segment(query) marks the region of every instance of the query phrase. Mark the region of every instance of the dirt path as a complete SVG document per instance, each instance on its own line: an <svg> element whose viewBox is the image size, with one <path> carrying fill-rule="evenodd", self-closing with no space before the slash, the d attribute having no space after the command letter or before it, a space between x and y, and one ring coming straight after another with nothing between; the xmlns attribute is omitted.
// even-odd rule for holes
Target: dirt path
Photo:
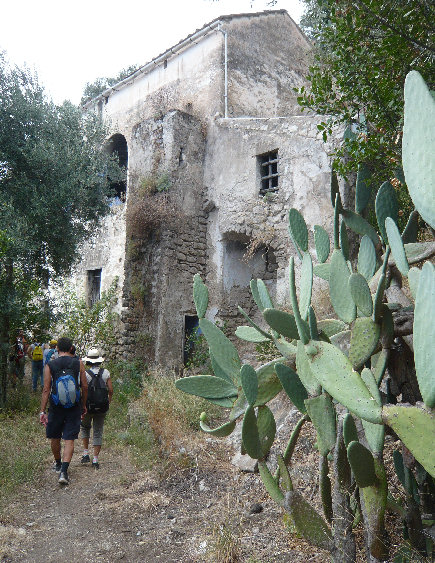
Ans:
<svg viewBox="0 0 435 563"><path fill-rule="evenodd" d="M8 523L0 527L0 553L3 562L48 562L52 561L97 562L127 561L132 562L217 562L217 551L239 544L240 561L262 563L311 561L319 563L324 560L322 555L306 557L307 550L299 540L293 543L284 527L279 509L267 497L257 475L241 473L224 460L217 464L204 448L203 454L198 456L196 467L178 471L168 479L159 483L152 473L137 472L121 451L105 451L101 458L101 470L93 470L89 465L81 466L77 454L70 467L70 486L60 487L49 461L38 486L23 491L15 503L10 506ZM252 503L261 503L262 512L250 514ZM220 547L216 547L216 540L220 540ZM209 442L207 449L215 446Z"/></svg>

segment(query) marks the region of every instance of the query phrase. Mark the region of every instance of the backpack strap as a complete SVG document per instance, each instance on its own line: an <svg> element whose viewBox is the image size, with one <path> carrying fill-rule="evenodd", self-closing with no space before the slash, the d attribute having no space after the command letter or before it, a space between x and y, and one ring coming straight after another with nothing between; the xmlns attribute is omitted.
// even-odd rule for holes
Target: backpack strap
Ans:
<svg viewBox="0 0 435 563"><path fill-rule="evenodd" d="M102 375L104 372L105 368L100 368L98 374L96 374L100 377L102 377Z"/></svg>

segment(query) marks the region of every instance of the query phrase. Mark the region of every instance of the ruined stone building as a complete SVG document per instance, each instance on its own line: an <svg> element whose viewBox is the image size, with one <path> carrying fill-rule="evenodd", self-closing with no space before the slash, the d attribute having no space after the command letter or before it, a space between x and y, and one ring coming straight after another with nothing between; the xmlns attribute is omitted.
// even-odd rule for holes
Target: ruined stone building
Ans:
<svg viewBox="0 0 435 563"><path fill-rule="evenodd" d="M249 293L249 281L257 276L265 280L276 302L284 306L288 301L288 260L294 250L287 235L287 213L292 206L300 209L309 225L322 224L332 215L329 197L329 164L327 150L316 127L318 119L300 113L294 88L301 86L307 71L310 44L284 9L259 13L222 16L201 28L87 104L84 108L101 112L112 133L107 149L117 152L120 162L128 169L127 182L116 185L117 195L101 229L83 251L83 261L78 265L75 276L77 285L92 302L118 275L122 290L119 308L123 322L119 342L121 352L128 358L138 355L167 366L182 367L185 338L197 321L192 298L192 277L198 271L207 283L210 293L209 317L233 325L239 304L249 313L256 310Z"/></svg>

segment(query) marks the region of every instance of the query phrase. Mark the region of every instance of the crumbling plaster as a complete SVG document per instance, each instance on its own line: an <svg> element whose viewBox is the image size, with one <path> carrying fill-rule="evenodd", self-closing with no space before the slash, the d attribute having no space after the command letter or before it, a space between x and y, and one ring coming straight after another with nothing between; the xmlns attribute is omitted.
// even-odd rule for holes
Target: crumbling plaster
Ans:
<svg viewBox="0 0 435 563"><path fill-rule="evenodd" d="M209 126L205 167L205 184L208 188L208 198L215 204L215 209L209 216L208 244L210 256L208 279L213 306L222 301L227 285L226 277L233 278L233 273L226 272L225 247L228 236L234 239L235 233L239 233L239 240L262 238L262 232L266 235L277 258L277 268L276 282L269 282L270 289L276 301L282 305L288 305L288 257L296 253L288 236L288 210L293 206L303 214L310 230L316 224L329 225L332 218L332 210L329 193L330 163L327 155L328 147L324 143L312 118L303 116L294 116L289 118L255 119L217 119ZM260 179L256 156L277 149L279 157L279 191L262 198L259 194ZM310 241L313 247L312 235Z"/></svg>
<svg viewBox="0 0 435 563"><path fill-rule="evenodd" d="M301 115L293 88L301 86L307 69L310 45L304 36L285 11L275 11L254 15L221 17L221 31L214 29L182 50L167 51L166 63L162 61L127 85L117 88L95 103L112 132L124 134L128 147L127 203L119 205L105 221L102 231L89 241L77 270L78 286L85 281L86 269L103 269L102 289L106 289L115 275L119 276L123 288L122 315L125 330L119 344L125 358L133 357L141 345L147 348L148 359L169 366L181 366L185 316L196 314L192 298L192 277L198 271L210 288L210 316L235 323L238 303L251 314L253 305L248 286L250 277L263 277L278 305L288 305L288 257L295 253L287 233L287 214L291 207L299 208L310 228L315 224L330 224L332 216L329 194L330 163L327 155L330 147L323 143L313 116ZM183 221L164 225L138 248L135 262L125 253L126 234L125 221L131 193L146 177L168 175ZM260 197L260 177L256 156L278 149L279 191ZM224 118L224 36L222 30L228 34L228 118ZM132 280L142 282L146 291L146 301L139 307L130 293ZM254 238L259 245L249 261L244 258L245 248ZM314 254L312 236L309 249Z"/></svg>

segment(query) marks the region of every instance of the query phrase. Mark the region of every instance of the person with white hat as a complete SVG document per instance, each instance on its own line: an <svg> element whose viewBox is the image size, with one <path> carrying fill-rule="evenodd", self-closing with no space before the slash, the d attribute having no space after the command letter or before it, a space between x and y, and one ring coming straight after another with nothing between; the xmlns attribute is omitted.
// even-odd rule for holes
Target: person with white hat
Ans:
<svg viewBox="0 0 435 563"><path fill-rule="evenodd" d="M81 422L81 437L83 440L84 451L81 459L82 464L90 463L89 448L89 441L92 426L93 440L93 456L92 467L96 469L100 467L98 459L101 449L103 433L104 423L108 408L113 396L113 389L110 372L106 369L100 367L104 360L97 348L91 348L83 361L86 365L86 376L88 384L88 389L87 412Z"/></svg>

